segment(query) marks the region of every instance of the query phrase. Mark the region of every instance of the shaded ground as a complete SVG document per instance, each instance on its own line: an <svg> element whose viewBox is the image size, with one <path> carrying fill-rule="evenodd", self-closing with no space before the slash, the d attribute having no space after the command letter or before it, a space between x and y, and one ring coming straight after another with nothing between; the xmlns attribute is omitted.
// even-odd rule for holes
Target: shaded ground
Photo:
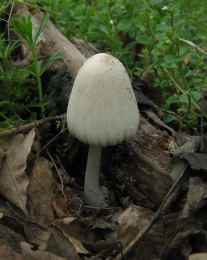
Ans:
<svg viewBox="0 0 207 260"><path fill-rule="evenodd" d="M25 134L17 134L6 138L1 138L1 156L0 187L2 196L0 201L1 225L0 233L1 245L0 255L2 259L37 259L38 257L56 259L121 259L123 254L127 254L127 259L188 259L188 255L194 252L206 251L206 211L205 207L206 187L205 168L198 171L191 169L187 161L181 158L190 154L199 147L201 137L188 137L187 141L184 146L176 150L176 157L172 158L172 153L178 145L176 140L165 129L156 122L145 116L150 113L148 107L145 114L145 108L140 105L142 116L140 126L134 139L131 143L105 148L102 155L101 178L101 183L107 187L109 192L108 200L104 209L93 209L86 204L83 197L83 190L84 174L87 155L87 146L79 142L68 133L64 118L45 123ZM189 158L190 163L194 163L193 168L199 166ZM205 156L205 154L196 153L196 156ZM148 232L141 233L149 226Z"/></svg>
<svg viewBox="0 0 207 260"><path fill-rule="evenodd" d="M59 71L45 72L42 80L48 93L54 90L54 97L49 104L48 111L56 110L58 116L15 129L12 134L8 131L4 136L0 134L0 259L133 259L144 260L155 259L178 260L189 259L189 255L200 252L207 252L206 234L207 224L206 200L207 196L207 181L206 176L207 162L205 137L187 135L183 133L178 134L162 122L162 113L154 103L160 104L160 92L155 90L151 80L133 78L133 85L140 111L141 119L140 127L131 143L125 143L112 147L108 147L103 150L101 168L101 184L107 187L109 194L104 209L90 208L84 200L83 191L84 176L88 147L78 141L68 133L64 113L66 109L68 100L73 83L73 79L69 76L68 67L60 67ZM83 42L79 48L86 49Z"/></svg>

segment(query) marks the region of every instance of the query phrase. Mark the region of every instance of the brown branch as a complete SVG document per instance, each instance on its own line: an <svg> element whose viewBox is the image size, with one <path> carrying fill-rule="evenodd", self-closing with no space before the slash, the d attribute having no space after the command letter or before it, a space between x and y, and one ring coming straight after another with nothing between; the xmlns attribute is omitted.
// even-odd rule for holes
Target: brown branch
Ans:
<svg viewBox="0 0 207 260"><path fill-rule="evenodd" d="M58 116L50 117L35 121L31 123L16 127L17 128L14 128L0 132L0 137L6 136L14 134L22 133L23 132L27 132L32 129L32 128L37 127L42 124L46 122L52 121L60 119L63 119L65 116L65 114Z"/></svg>
<svg viewBox="0 0 207 260"><path fill-rule="evenodd" d="M207 52L198 46L194 43L190 41L186 40L182 38L179 38L179 40L191 46L203 54L207 56Z"/></svg>

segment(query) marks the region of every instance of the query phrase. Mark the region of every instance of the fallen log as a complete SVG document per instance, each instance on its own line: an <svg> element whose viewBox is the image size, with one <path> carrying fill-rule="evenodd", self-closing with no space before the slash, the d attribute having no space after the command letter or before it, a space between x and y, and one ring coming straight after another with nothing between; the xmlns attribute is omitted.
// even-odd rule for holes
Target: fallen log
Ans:
<svg viewBox="0 0 207 260"><path fill-rule="evenodd" d="M63 66L63 63L67 65L69 74L71 77L75 77L79 69L83 63L86 59L84 55L66 38L54 24L50 19L49 19L47 24L43 31L40 35L37 41L37 45L38 57L40 59L48 59L53 52L57 51L64 55L63 61L57 61L51 66L49 70L56 71ZM23 4L17 3L15 5L14 12L20 16L20 20L22 16L28 17L28 15L31 15L31 19L33 26L34 31L40 24L43 18L43 14L40 10L34 9L28 9L28 7ZM22 48L24 59L17 62L19 66L25 66L29 65L32 61L32 57L31 52L28 47L29 46L22 45Z"/></svg>

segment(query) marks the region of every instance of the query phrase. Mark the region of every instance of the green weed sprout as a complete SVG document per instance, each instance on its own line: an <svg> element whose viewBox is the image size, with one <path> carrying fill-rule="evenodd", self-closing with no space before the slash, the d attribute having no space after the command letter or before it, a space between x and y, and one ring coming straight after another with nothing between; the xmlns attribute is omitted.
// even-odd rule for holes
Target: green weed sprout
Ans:
<svg viewBox="0 0 207 260"><path fill-rule="evenodd" d="M44 29L47 23L49 18L49 14L46 14L43 18L40 25L35 29L34 36L33 33L33 28L31 19L31 15L29 15L26 19L23 15L21 19L21 20L16 19L12 19L11 23L11 27L12 25L14 31L20 34L24 40L24 43L26 43L30 49L32 53L33 57L33 64L28 67L29 72L35 77L36 77L38 90L39 102L38 104L34 104L33 106L38 107L40 107L41 111L41 117L45 117L45 108L47 104L47 100L46 96L44 99L43 94L42 87L41 76L50 64L54 61L62 58L65 56L57 52L52 53L48 60L44 62L44 64L42 60L38 60L38 58L36 50L36 46L38 38Z"/></svg>

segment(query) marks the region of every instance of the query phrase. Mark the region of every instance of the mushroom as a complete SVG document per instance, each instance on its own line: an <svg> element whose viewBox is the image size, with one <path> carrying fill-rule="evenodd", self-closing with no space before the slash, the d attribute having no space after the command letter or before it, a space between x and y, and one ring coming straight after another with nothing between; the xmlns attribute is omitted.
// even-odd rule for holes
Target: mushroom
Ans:
<svg viewBox="0 0 207 260"><path fill-rule="evenodd" d="M88 204L95 207L100 207L104 205L104 196L99 183L99 172L101 157L101 151L102 147L115 145L134 136L139 124L139 112L135 96L126 70L121 62L109 54L105 53L99 53L91 57L83 64L78 73L75 80L70 97L67 112L67 123L69 132L82 142L89 144L88 157L86 169L84 188L84 195Z"/></svg>

